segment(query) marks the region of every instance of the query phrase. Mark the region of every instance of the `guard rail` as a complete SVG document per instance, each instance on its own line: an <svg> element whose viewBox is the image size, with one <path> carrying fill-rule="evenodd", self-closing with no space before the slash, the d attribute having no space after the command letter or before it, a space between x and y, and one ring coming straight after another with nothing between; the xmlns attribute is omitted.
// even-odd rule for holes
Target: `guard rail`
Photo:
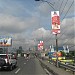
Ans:
<svg viewBox="0 0 75 75"><path fill-rule="evenodd" d="M67 64L63 64L59 62L59 67L62 67L69 70L73 72L74 75L75 70L75 66L74 66Z"/></svg>

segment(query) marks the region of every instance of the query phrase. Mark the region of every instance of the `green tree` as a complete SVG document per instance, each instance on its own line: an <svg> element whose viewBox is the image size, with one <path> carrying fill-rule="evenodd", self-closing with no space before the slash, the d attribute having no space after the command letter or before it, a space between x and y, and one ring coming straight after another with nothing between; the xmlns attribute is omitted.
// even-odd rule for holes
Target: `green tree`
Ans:
<svg viewBox="0 0 75 75"><path fill-rule="evenodd" d="M63 57L67 55L66 54L64 51L60 51Z"/></svg>

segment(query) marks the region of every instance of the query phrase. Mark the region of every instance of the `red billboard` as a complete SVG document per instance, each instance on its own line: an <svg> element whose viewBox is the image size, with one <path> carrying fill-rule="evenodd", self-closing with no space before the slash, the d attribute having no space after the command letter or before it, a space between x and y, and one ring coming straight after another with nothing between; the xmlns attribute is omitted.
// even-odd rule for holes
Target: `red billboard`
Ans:
<svg viewBox="0 0 75 75"><path fill-rule="evenodd" d="M43 50L43 41L39 41L41 42L38 44L38 50Z"/></svg>
<svg viewBox="0 0 75 75"><path fill-rule="evenodd" d="M55 34L59 34L60 32L60 22L59 11L51 11L51 15L52 27L52 33Z"/></svg>
<svg viewBox="0 0 75 75"><path fill-rule="evenodd" d="M40 44L38 44L38 50L40 50Z"/></svg>

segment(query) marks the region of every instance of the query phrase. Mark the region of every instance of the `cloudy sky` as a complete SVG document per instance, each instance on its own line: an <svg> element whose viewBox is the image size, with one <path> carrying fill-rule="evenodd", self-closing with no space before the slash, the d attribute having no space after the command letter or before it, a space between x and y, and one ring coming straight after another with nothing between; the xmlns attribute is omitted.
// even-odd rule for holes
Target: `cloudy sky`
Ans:
<svg viewBox="0 0 75 75"><path fill-rule="evenodd" d="M74 2L75 0L45 0L43 1L47 1L47 2L43 2L41 1L37 2L34 0L0 0L0 36L11 36L13 40L12 48L13 47L17 47L22 46L24 50L31 48L32 48L40 42L38 41L43 39L44 43L44 47L47 48L49 48L50 45L55 45L55 35L52 34L51 29L51 11L54 11L54 9L60 12L61 29L61 33L59 34L58 35L58 42L59 46L65 45L69 45L70 50L71 49L74 48L75 42L74 44L75 34L75 20L74 22L75 18L74 7L75 7ZM48 2L49 2L49 4L47 3Z"/></svg>

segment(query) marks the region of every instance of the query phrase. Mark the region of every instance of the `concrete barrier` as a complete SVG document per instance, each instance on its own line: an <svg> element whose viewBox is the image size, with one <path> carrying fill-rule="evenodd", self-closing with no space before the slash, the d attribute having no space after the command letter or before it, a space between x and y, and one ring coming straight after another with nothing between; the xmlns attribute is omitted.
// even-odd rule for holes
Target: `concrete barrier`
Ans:
<svg viewBox="0 0 75 75"><path fill-rule="evenodd" d="M47 69L48 71L54 75L59 75L56 73L51 69L49 68L51 67L49 67L40 60L42 59L39 59L40 63L42 67Z"/></svg>

